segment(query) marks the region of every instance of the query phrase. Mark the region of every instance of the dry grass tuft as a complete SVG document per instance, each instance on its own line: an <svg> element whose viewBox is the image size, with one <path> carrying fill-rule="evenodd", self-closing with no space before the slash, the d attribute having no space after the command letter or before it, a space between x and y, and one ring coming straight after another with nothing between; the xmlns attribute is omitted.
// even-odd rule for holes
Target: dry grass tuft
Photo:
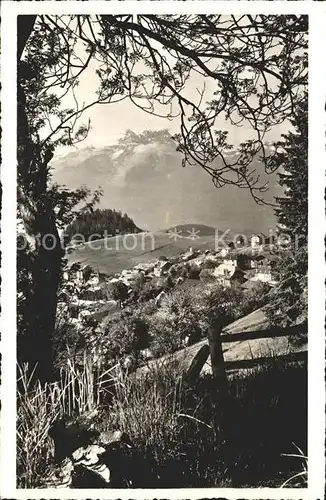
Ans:
<svg viewBox="0 0 326 500"><path fill-rule="evenodd" d="M43 385L28 378L26 366L20 368L17 430L18 438L17 471L19 488L38 488L47 464L53 460L53 444L48 435L52 423L63 416L82 417L87 413L97 412L96 425L99 431L119 429L127 433L134 444L136 459L134 487L237 487L272 486L302 486L307 477L306 458L300 447L305 450L306 428L306 371L304 367L292 367L272 365L262 370L229 376L229 381L232 404L230 408L230 440L225 440L220 430L219 411L215 383L212 377L206 376L190 386L184 381L180 367L162 364L142 376L124 373L117 365L103 374L98 366L92 365L85 357L83 365L76 367L70 361L57 382ZM282 451L290 448L292 442L298 443L298 454L289 454L287 462L280 456ZM303 460L303 470L297 465L298 456Z"/></svg>

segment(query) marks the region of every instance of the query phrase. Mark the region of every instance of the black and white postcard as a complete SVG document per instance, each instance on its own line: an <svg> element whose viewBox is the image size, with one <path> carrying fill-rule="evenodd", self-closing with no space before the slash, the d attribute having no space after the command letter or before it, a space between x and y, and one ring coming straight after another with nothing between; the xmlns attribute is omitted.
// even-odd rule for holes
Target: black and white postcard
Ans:
<svg viewBox="0 0 326 500"><path fill-rule="evenodd" d="M322 499L324 470L324 280L323 241L325 231L323 193L325 160L324 136L325 68L323 62L325 17L323 2L95 1L4 1L2 7L2 238L2 433L1 460L2 496L9 498L179 498Z"/></svg>

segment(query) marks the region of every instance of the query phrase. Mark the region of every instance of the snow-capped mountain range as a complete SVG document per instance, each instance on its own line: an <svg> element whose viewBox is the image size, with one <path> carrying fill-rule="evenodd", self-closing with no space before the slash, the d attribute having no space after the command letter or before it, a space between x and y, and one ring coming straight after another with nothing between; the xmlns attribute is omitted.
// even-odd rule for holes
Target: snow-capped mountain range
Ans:
<svg viewBox="0 0 326 500"><path fill-rule="evenodd" d="M89 146L71 151L67 154L56 157L52 162L53 180L70 188L76 188L83 184L92 189L102 187L104 193L99 206L106 208L114 208L128 213L139 227L150 230L164 229L174 225L194 222L224 229L231 228L236 231L250 230L256 232L261 231L266 232L275 225L276 220L271 206L259 206L252 200L249 191L230 186L218 189L213 184L210 176L199 167L181 167L181 154L176 151L176 145L165 129L137 134L130 131L116 144L100 148ZM269 176L270 191L267 196L270 202L279 191L275 174ZM257 168L262 170L262 166L257 163Z"/></svg>

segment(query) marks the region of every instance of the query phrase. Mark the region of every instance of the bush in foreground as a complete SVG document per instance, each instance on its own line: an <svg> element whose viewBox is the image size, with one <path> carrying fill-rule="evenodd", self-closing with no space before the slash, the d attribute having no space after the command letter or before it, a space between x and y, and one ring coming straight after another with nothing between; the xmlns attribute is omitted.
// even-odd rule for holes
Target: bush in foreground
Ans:
<svg viewBox="0 0 326 500"><path fill-rule="evenodd" d="M129 434L135 446L135 487L240 487L279 486L301 471L302 463L298 458L287 456L293 454L293 442L302 450L302 456L306 455L307 372L305 366L299 365L294 366L282 365L273 362L267 368L229 376L231 398L228 414L228 428L226 434L221 432L219 407L214 380L208 376L200 379L191 387L183 381L179 366L159 366L145 377L117 375L113 398L109 403L103 404L104 393L98 379L92 381L80 372L80 390L74 393L75 407L69 406L71 384L68 380L49 385L45 390L39 386L28 387L18 395L18 441L17 466L19 487L38 487L47 461L51 461L53 447L48 432L50 425L61 413L82 415L86 411L97 409L99 413L96 425L100 430L121 429ZM297 476L297 481L290 482L288 486L305 486L305 475Z"/></svg>

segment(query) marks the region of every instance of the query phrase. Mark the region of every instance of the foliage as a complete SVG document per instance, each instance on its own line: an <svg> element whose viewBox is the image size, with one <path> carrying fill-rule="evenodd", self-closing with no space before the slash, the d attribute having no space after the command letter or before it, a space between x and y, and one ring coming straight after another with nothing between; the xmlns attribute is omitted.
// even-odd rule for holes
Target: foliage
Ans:
<svg viewBox="0 0 326 500"><path fill-rule="evenodd" d="M189 276L189 271L188 267L184 264L185 265L181 265L180 272L180 277L181 277L185 279L187 279Z"/></svg>
<svg viewBox="0 0 326 500"><path fill-rule="evenodd" d="M165 284L160 281L152 279L151 281L146 281L139 295L139 299L141 302L148 301L155 299L159 294L161 292L164 290L164 285Z"/></svg>
<svg viewBox="0 0 326 500"><path fill-rule="evenodd" d="M129 305L131 305L142 300L141 297L142 297L146 296L146 292L144 292L145 287L149 284L145 279L145 276L143 272L140 272L139 274L134 281L135 282L130 283L131 288L129 290L128 294L128 298L126 302ZM146 289L149 290L148 286Z"/></svg>
<svg viewBox="0 0 326 500"><path fill-rule="evenodd" d="M189 279L199 279L199 276L201 271L198 265L192 264L189 269L188 274Z"/></svg>
<svg viewBox="0 0 326 500"><path fill-rule="evenodd" d="M264 306L269 302L270 298L270 286L266 283L261 282L257 281L258 282L253 282L249 289L246 289L243 294L240 307L241 311L241 315L245 316L251 312Z"/></svg>
<svg viewBox="0 0 326 500"><path fill-rule="evenodd" d="M274 158L278 166L283 168L278 174L280 187L281 186L285 195L275 198L279 206L276 210L281 234L287 232L291 235L292 239L296 239L296 244L299 248L303 246L307 245L308 229L308 95L305 93L305 98L295 110L294 117L290 120L293 130L283 136L283 141L278 143L277 156Z"/></svg>
<svg viewBox="0 0 326 500"><path fill-rule="evenodd" d="M174 282L172 277L169 273L164 281L163 288L165 291L169 291L173 289L174 285Z"/></svg>
<svg viewBox="0 0 326 500"><path fill-rule="evenodd" d="M65 366L65 369L60 371L57 382L42 384L38 381L34 381L26 364L19 366L17 409L17 467L18 487L23 488L39 487L45 471L48 465L53 462L54 454L54 448L53 443L49 435L49 431L53 423L61 417L67 415L78 417L97 410L100 399L103 395L102 380L102 374L95 372L93 367L84 356L82 365L78 368L70 359Z"/></svg>
<svg viewBox="0 0 326 500"><path fill-rule="evenodd" d="M221 328L241 316L241 304L243 297L243 292L241 287L234 285L225 287L218 283L214 283L205 285L202 289L199 297L198 297L203 315L208 326L217 326Z"/></svg>
<svg viewBox="0 0 326 500"><path fill-rule="evenodd" d="M149 324L149 331L151 339L150 349L155 358L174 352L183 347L183 342L181 336L176 332L174 318L169 315L163 314L159 311L156 314L152 315L148 318Z"/></svg>
<svg viewBox="0 0 326 500"><path fill-rule="evenodd" d="M166 322L169 322L169 326L173 332L180 346L190 345L199 340L203 335L201 327L202 322L199 308L198 308L195 295L189 290L185 291L176 289L165 297L162 302L162 304L156 316L159 318L164 318ZM166 332L163 328L162 332L157 332L156 342L160 342L157 337L162 337L162 342L167 342Z"/></svg>
<svg viewBox="0 0 326 500"><path fill-rule="evenodd" d="M209 327L218 325L222 327L239 318L265 305L268 300L269 286L262 283L254 283L250 290L245 290L240 286L235 284L230 287L225 287L217 283L198 284L197 286L181 289L177 287L167 292L159 307L149 297L155 297L161 288L156 289L157 283L150 287L151 283L146 282L138 301L138 295L130 298L125 302L125 308L116 313L110 313L94 331L86 323L78 342L75 334L67 344L74 353L73 345L81 347L92 345L92 349L101 353L104 359L109 360L123 358L128 355L132 355L136 362L141 362L140 350L149 348L155 358L172 352L194 343L207 336ZM65 342L66 336L62 334L57 337ZM63 331L67 328L64 324Z"/></svg>
<svg viewBox="0 0 326 500"><path fill-rule="evenodd" d="M128 288L126 284L122 281L120 280L110 284L110 293L113 299L118 301L121 302L125 301L128 297Z"/></svg>
<svg viewBox="0 0 326 500"><path fill-rule="evenodd" d="M264 287L257 287L257 292L252 292L252 295L245 295L241 287L234 286L230 287L224 287L216 283L211 284L199 285L193 288L180 290L177 288L166 296L157 312L147 317L151 339L150 348L155 356L163 355L192 344L207 336L208 328L217 324L222 327L243 315L251 312L267 300L259 295Z"/></svg>
<svg viewBox="0 0 326 500"><path fill-rule="evenodd" d="M91 16L42 16L36 20L33 35L38 41L38 56L47 67L48 76L45 88L63 93L73 92L81 76L93 60L97 61L98 92L93 101L79 108L78 103L68 114L63 111L62 121L52 125L51 137L58 137L67 144L73 142L72 132L74 123L88 107L96 103L110 103L129 98L133 103L150 113L171 118L179 112L181 129L175 137L179 150L184 154L184 164L198 164L212 177L216 186L232 184L248 188L258 202L266 188L264 182L251 167L252 161L258 155L262 156L265 169L269 172L271 156L265 147L265 133L291 116L294 107L301 99L303 89L307 83L307 16L274 15L236 16L204 15L139 15L135 17L115 15ZM233 125L245 125L249 128L248 140L237 146L237 157L230 166L227 153L233 146L229 143L227 130L218 128L222 118ZM195 72L212 82L212 92L206 97L205 88L199 89L199 100L191 100L187 92L187 82ZM43 113L40 120L47 121L50 113ZM53 96L53 100L58 107L59 97ZM83 126L79 136L87 131L87 126ZM216 161L220 157L221 165Z"/></svg>
<svg viewBox="0 0 326 500"><path fill-rule="evenodd" d="M245 290L235 283L230 287L224 287L217 282L201 284L191 287L183 286L165 290L166 294L158 306L153 299L164 289L165 277L160 279L145 282L140 292L136 289L129 293L125 283L119 282L110 284L109 296L123 303L123 309L117 312L106 312L107 316L102 320L85 317L82 322L82 328L76 328L67 314L69 307L69 296L73 295L82 296L82 287L69 285L68 291L61 300L66 301L65 307L61 308L53 338L56 366L63 366L67 359L78 360L83 350L87 349L90 356L94 355L109 365L119 359L123 360L127 356L132 356L136 365L142 362L141 350L148 349L155 358L175 351L198 341L207 336L209 327L218 325L223 326L265 305L268 300L269 286L261 282L253 283L250 289Z"/></svg>
<svg viewBox="0 0 326 500"><path fill-rule="evenodd" d="M282 263L277 270L279 283L273 289L270 294L270 300L266 308L267 315L273 324L281 326L292 326L298 322L307 321L308 301L307 262L307 249L303 247L294 252L284 253Z"/></svg>
<svg viewBox="0 0 326 500"><path fill-rule="evenodd" d="M212 273L210 269L205 269L204 267L201 271L199 276L201 281L204 283L212 283L216 281L216 279L214 275Z"/></svg>
<svg viewBox="0 0 326 500"><path fill-rule="evenodd" d="M145 318L136 311L129 308L126 308L119 312L110 315L101 323L100 330L100 342L105 353L108 359L122 359L128 355L133 355L137 361L141 351L149 346L149 338L148 325Z"/></svg>
<svg viewBox="0 0 326 500"><path fill-rule="evenodd" d="M36 31L31 34L25 49L24 57L19 60L18 68L17 111L18 124L17 128L18 186L18 219L23 227L21 234L17 260L18 274L17 284L19 300L18 307L18 360L28 361L31 368L36 364L38 369L34 374L45 380L51 379L52 355L52 336L54 331L58 289L64 264L64 253L59 231L74 218L77 210L89 210L98 202L101 192L97 191L93 194L85 187L72 191L52 183L50 164L54 154L55 147L60 144L72 143L72 134L68 142L68 128L65 129L65 136L54 140L43 140L42 135L49 116L54 120L64 121L71 111L60 109L61 101L48 84L48 68L57 65L59 60L67 54L66 50L61 50L58 33L40 33ZM32 18L18 17L19 29L19 42ZM78 128L75 132L75 139L80 140L86 131Z"/></svg>
<svg viewBox="0 0 326 500"><path fill-rule="evenodd" d="M67 364L68 360L75 360L80 357L80 353L86 349L88 345L88 330L86 327L82 332L76 328L75 324L72 324L71 319L64 314L60 313L57 316L56 324L53 336L53 358L54 370L56 371Z"/></svg>
<svg viewBox="0 0 326 500"><path fill-rule="evenodd" d="M202 264L201 268L203 269L201 270L208 269L214 269L216 268L218 264L215 260L208 258L206 258Z"/></svg>

